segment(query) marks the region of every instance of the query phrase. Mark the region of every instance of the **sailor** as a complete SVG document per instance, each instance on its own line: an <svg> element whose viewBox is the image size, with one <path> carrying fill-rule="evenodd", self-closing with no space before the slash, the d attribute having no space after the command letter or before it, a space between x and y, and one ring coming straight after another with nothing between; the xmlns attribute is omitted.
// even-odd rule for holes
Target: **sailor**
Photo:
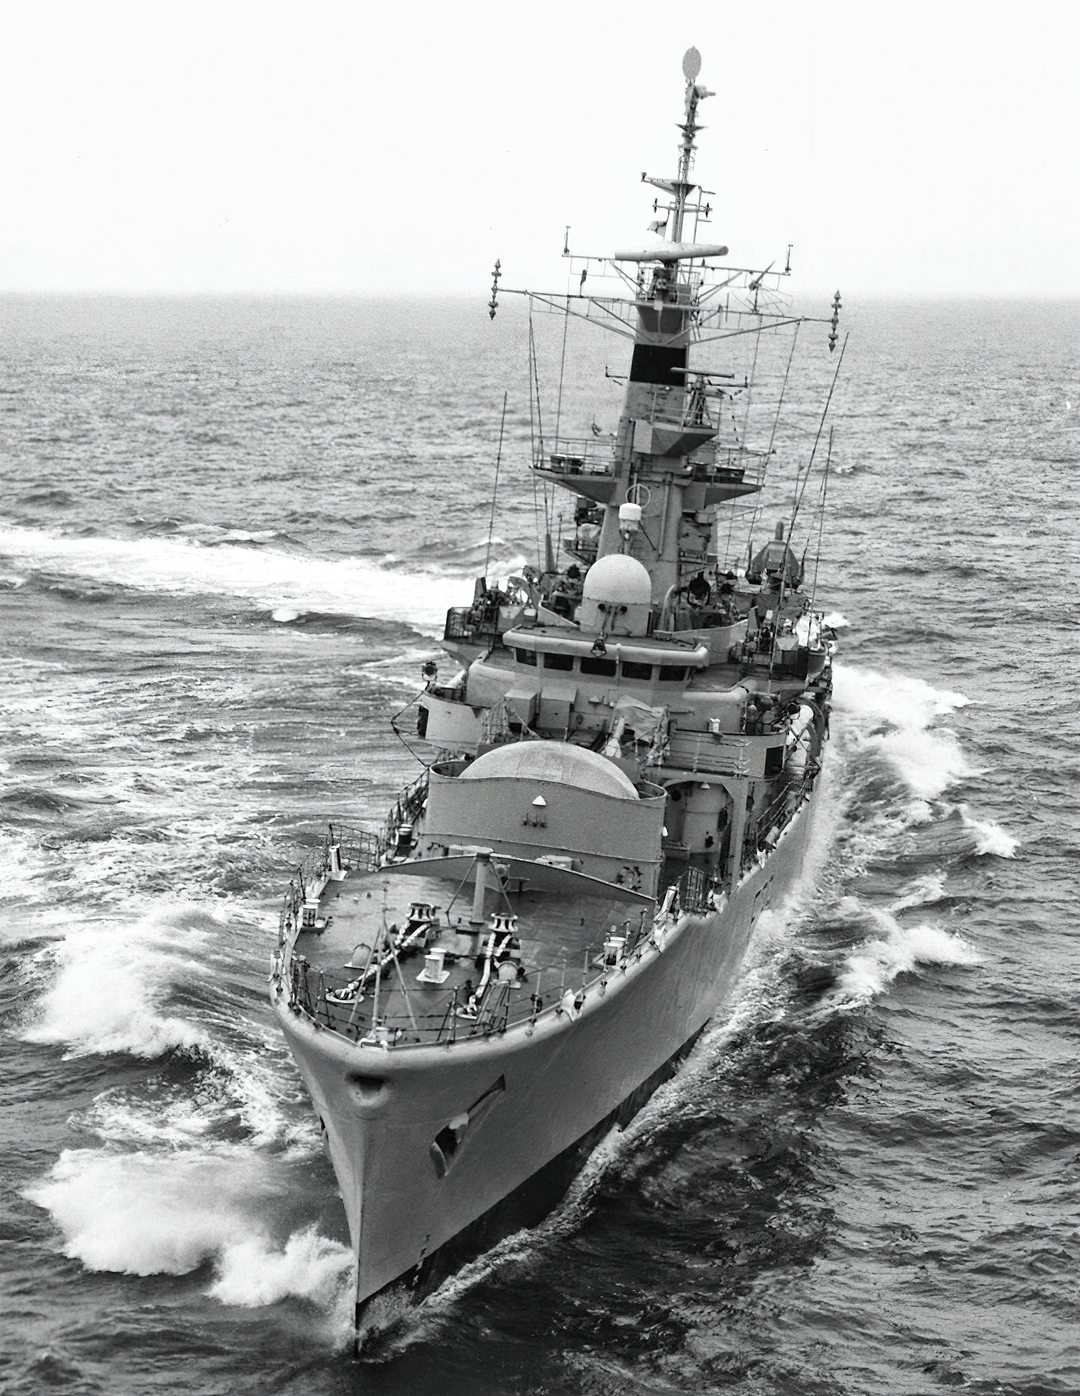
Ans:
<svg viewBox="0 0 1080 1396"><path fill-rule="evenodd" d="M771 713L771 699L766 695L756 694L751 696L746 708L745 719L745 733L750 734L761 734L765 729L765 721Z"/></svg>
<svg viewBox="0 0 1080 1396"><path fill-rule="evenodd" d="M687 598L690 605L696 608L701 608L708 604L712 591L709 581L704 572L698 572L691 579L687 587Z"/></svg>
<svg viewBox="0 0 1080 1396"><path fill-rule="evenodd" d="M460 997L463 1001L463 1007L459 1007L457 1011L459 1016L466 1018L474 1019L478 1016L479 1006L474 986L471 978L467 978L462 988Z"/></svg>

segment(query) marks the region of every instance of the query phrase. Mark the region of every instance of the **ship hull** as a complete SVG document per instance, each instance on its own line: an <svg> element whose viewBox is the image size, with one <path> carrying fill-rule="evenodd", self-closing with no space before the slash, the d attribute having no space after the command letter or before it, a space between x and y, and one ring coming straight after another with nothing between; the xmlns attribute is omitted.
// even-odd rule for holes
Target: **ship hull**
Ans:
<svg viewBox="0 0 1080 1396"><path fill-rule="evenodd" d="M602 1130L634 1114L731 994L758 915L792 888L804 868L816 800L811 797L791 820L768 859L745 874L720 910L688 916L586 994L583 1001L497 1035L441 1044L388 1047L353 1043L290 1009L283 994L276 997L276 1011L317 1110L342 1193L357 1265L357 1308L400 1276L445 1273L447 1255L472 1236L475 1250L497 1239L499 1213L505 1213L502 1234L537 1219L536 1210L552 1206ZM446 1132L456 1120L460 1139Z"/></svg>

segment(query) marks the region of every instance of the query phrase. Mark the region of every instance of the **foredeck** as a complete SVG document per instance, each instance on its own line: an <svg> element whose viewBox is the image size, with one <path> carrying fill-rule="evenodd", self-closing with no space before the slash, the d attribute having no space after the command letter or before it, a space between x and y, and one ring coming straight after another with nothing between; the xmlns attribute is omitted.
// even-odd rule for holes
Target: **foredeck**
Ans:
<svg viewBox="0 0 1080 1396"><path fill-rule="evenodd" d="M473 883L406 875L384 868L369 873L353 871L327 882L321 893L315 926L296 929L288 962L292 1000L319 1023L354 1040L390 1045L437 1041L496 1031L554 1008L634 953L654 930L655 904L634 904L618 898L572 896L525 886L514 880L497 893L489 891L483 921L473 921ZM410 917L410 907L430 907L431 918Z"/></svg>

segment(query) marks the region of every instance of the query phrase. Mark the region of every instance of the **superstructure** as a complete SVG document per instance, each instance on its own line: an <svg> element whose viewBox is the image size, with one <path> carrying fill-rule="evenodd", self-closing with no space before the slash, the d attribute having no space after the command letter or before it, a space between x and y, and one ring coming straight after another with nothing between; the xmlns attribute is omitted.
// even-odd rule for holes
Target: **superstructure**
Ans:
<svg viewBox="0 0 1080 1396"><path fill-rule="evenodd" d="M797 553L793 525L816 523L813 476L834 376L822 376L824 402L805 428L783 519L754 541L767 467L786 439L780 425L794 356L780 357L763 396L765 429L755 444L748 407L757 363L723 357L758 336L794 343L807 318L790 313L778 291L787 271L732 269L724 246L696 240L711 207L691 178L702 88L696 51L688 51L678 175L647 181L662 192L650 243L572 265L571 290L560 297L524 292L531 305L607 325L632 342L620 416L612 433L536 435L535 478L574 496L573 530L510 582L479 581L472 604L450 611L443 646L462 667L444 679L430 663L423 692L398 721L421 751L422 769L376 833L333 820L289 885L273 967L271 997L318 1114L341 1188L356 1260L357 1323L371 1297L402 1278L421 1293L465 1253L538 1216L557 1196L601 1133L638 1110L731 992L758 916L798 879L804 863L829 714L832 639L814 597L809 542ZM838 295L820 333L822 350L837 345ZM587 275L615 287L585 294ZM498 264L490 309L498 310Z"/></svg>

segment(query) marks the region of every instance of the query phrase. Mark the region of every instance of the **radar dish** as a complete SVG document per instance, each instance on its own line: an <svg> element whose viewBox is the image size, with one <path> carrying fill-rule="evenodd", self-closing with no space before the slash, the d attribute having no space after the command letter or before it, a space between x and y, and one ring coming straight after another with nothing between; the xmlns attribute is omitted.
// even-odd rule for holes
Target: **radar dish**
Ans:
<svg viewBox="0 0 1080 1396"><path fill-rule="evenodd" d="M684 75L689 82L695 82L701 68L701 56L696 47L691 47L685 53L682 60L682 70Z"/></svg>

